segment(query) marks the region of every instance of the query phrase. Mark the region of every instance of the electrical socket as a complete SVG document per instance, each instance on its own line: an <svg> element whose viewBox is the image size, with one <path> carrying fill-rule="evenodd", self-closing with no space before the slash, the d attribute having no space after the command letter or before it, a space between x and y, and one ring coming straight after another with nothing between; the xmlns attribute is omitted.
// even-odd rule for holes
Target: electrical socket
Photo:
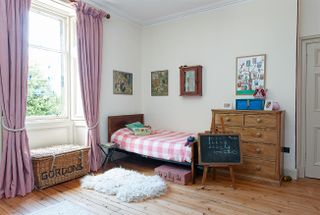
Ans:
<svg viewBox="0 0 320 215"><path fill-rule="evenodd" d="M282 152L285 153L290 153L290 147L282 147Z"/></svg>

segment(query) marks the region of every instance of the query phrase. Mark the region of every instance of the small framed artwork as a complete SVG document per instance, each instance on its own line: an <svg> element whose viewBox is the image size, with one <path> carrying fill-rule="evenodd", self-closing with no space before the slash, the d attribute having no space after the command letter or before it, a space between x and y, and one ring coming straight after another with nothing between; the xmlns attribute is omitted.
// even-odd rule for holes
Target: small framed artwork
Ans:
<svg viewBox="0 0 320 215"><path fill-rule="evenodd" d="M223 109L228 110L232 110L233 108L233 107L232 103L223 103Z"/></svg>
<svg viewBox="0 0 320 215"><path fill-rule="evenodd" d="M271 111L273 110L273 101L269 100L266 100L265 103L264 110Z"/></svg>
<svg viewBox="0 0 320 215"><path fill-rule="evenodd" d="M113 93L116 94L132 95L133 93L133 74L131 73L123 72L114 70L113 73Z"/></svg>
<svg viewBox="0 0 320 215"><path fill-rule="evenodd" d="M237 57L236 60L236 95L253 95L256 89L265 89L265 76L266 60L266 56L267 55L263 54L262 55L258 55L241 57Z"/></svg>
<svg viewBox="0 0 320 215"><path fill-rule="evenodd" d="M180 69L180 96L202 96L202 66L181 66Z"/></svg>
<svg viewBox="0 0 320 215"><path fill-rule="evenodd" d="M157 71L151 72L151 96L168 96L168 70L165 70L161 71Z"/></svg>

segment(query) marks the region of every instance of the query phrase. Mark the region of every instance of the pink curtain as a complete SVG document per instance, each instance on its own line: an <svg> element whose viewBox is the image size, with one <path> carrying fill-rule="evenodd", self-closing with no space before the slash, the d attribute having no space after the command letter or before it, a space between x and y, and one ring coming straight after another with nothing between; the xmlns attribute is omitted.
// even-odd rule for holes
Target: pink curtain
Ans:
<svg viewBox="0 0 320 215"><path fill-rule="evenodd" d="M100 143L99 120L99 109L101 74L103 38L103 18L107 14L104 12L93 8L82 2L76 3L77 13L77 29L79 65L80 80L84 112L85 117L88 128L88 136L87 143L91 148L89 156L90 166L91 171L97 171L101 165L101 152L98 146Z"/></svg>
<svg viewBox="0 0 320 215"><path fill-rule="evenodd" d="M24 128L25 124L26 109L27 87L28 65L28 20L30 4L30 0L1 0L0 3L0 93L0 101L3 117L3 148L0 170L0 198L9 198L18 195L24 196L27 193L32 191L34 184L32 166L29 149L27 133Z"/></svg>

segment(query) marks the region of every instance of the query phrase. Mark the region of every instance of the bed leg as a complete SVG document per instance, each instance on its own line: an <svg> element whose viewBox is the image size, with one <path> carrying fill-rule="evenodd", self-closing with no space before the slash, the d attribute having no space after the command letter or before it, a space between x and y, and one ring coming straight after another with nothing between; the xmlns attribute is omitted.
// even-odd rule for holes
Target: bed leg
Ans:
<svg viewBox="0 0 320 215"><path fill-rule="evenodd" d="M192 180L192 184L195 184L196 175L197 171L196 167L197 157L197 144L196 142L192 144L191 153L191 168Z"/></svg>
<svg viewBox="0 0 320 215"><path fill-rule="evenodd" d="M196 162L192 161L191 168L192 180L192 184L195 184L195 170L196 172L195 167L195 163Z"/></svg>

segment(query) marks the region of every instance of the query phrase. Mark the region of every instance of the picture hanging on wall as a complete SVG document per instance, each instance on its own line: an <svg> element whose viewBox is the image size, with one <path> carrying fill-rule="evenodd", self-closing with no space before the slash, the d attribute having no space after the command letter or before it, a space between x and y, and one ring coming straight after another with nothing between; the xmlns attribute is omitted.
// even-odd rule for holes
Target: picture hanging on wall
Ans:
<svg viewBox="0 0 320 215"><path fill-rule="evenodd" d="M113 73L113 93L115 94L119 94L132 95L133 93L133 75L132 73L122 72L114 70Z"/></svg>
<svg viewBox="0 0 320 215"><path fill-rule="evenodd" d="M259 55L242 57L237 57L236 62L236 94L239 95L253 95L256 89L262 88L265 89L265 76L266 60L266 56L264 53L263 55Z"/></svg>
<svg viewBox="0 0 320 215"><path fill-rule="evenodd" d="M168 96L168 70L164 70L162 71L157 71L151 72L151 95L154 96Z"/></svg>
<svg viewBox="0 0 320 215"><path fill-rule="evenodd" d="M186 66L181 66L179 67L180 71L180 96L202 96L202 67L201 65L195 66L190 66L184 65Z"/></svg>

